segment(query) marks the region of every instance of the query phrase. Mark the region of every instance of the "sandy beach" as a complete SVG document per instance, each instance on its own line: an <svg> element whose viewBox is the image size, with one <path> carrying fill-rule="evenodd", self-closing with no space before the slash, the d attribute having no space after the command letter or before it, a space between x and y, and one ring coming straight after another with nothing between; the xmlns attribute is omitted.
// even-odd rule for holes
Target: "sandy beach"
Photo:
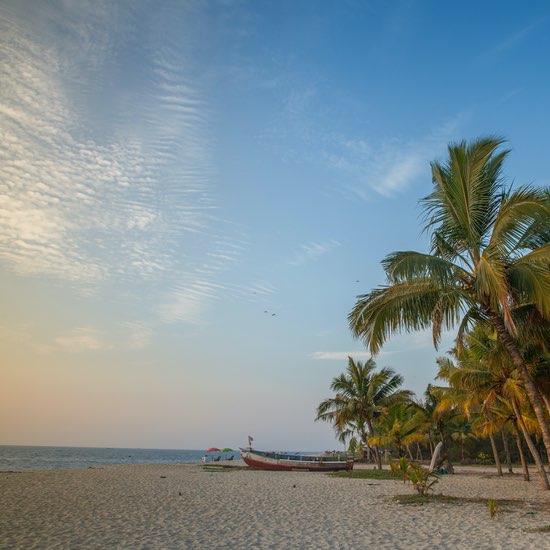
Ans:
<svg viewBox="0 0 550 550"><path fill-rule="evenodd" d="M252 471L248 470L206 471L198 464L185 465L130 465L72 470L0 473L0 549L67 548L205 548L385 548L389 549L458 548L547 548L550 534L531 530L550 525L550 495L539 488L537 480L526 483L517 475L498 479L488 470L477 468L459 468L457 475L443 476L435 491L449 496L512 499L516 500L492 520L485 502L451 503L436 502L419 506L398 504L393 495L411 493L411 486L392 480L340 479L317 473Z"/></svg>

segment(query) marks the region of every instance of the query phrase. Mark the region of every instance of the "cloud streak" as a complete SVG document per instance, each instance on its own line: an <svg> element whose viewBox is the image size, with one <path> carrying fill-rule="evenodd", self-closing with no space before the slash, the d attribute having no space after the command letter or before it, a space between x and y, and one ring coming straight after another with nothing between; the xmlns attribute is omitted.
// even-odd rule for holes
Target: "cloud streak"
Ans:
<svg viewBox="0 0 550 550"><path fill-rule="evenodd" d="M73 353L88 352L93 352L110 349L113 347L104 341L102 336L99 331L89 327L77 327L68 333L59 336L54 339L54 345L51 351L61 351Z"/></svg>
<svg viewBox="0 0 550 550"><path fill-rule="evenodd" d="M442 153L446 143L455 135L460 122L460 116L436 128L427 135L414 139L389 138L382 141L376 141L365 139L335 139L331 147L325 151L325 161L335 170L346 174L350 182L344 188L346 193L366 200L374 194L389 198L394 196L405 190L420 176L425 173L429 162Z"/></svg>
<svg viewBox="0 0 550 550"><path fill-rule="evenodd" d="M185 9L196 10L197 6L179 6L169 19L161 9L150 22L147 42L142 44L143 63L133 67L135 83L130 89L111 81L121 72L115 54L125 41L135 40L140 30L131 26L133 5L100 4L88 14L86 6L66 6L60 11L48 5L41 6L40 23L21 7L6 11L0 23L0 47L2 87L0 94L0 126L2 130L0 189L0 263L17 274L49 277L68 282L83 292L91 292L109 282L162 285L168 303L158 310L163 321L195 319L225 286L218 283L219 275L237 263L247 244L221 217L210 187L216 171L210 157L209 112L200 80L195 76L192 59L194 45L192 28L183 33L180 23L186 20Z"/></svg>
<svg viewBox="0 0 550 550"><path fill-rule="evenodd" d="M289 265L295 267L302 266L317 261L323 256L335 249L341 246L341 243L336 240L333 239L321 242L312 242L300 245L297 250L295 250L288 262Z"/></svg>
<svg viewBox="0 0 550 550"><path fill-rule="evenodd" d="M371 356L370 352L364 351L318 351L310 354L310 358L316 360L343 361L347 361L349 357L351 357L356 360L368 360Z"/></svg>
<svg viewBox="0 0 550 550"><path fill-rule="evenodd" d="M480 60L487 60L491 58L495 58L508 51L515 48L539 26L542 22L548 18L544 18L532 23L510 34L503 40L499 42L481 54Z"/></svg>

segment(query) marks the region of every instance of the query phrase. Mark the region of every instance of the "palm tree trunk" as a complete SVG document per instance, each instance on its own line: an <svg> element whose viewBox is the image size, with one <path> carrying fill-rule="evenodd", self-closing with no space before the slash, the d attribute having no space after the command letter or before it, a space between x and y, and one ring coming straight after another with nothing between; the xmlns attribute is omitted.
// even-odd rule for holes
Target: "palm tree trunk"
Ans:
<svg viewBox="0 0 550 550"><path fill-rule="evenodd" d="M503 474L500 460L493 435L489 434L492 449L498 476L502 476Z"/></svg>
<svg viewBox="0 0 550 550"><path fill-rule="evenodd" d="M417 442L417 460L422 461L423 461L423 457L422 450L420 445L421 444Z"/></svg>
<svg viewBox="0 0 550 550"><path fill-rule="evenodd" d="M515 367L518 371L528 397L536 416L541 430L544 443L547 453L547 455L550 459L550 423L545 415L542 398L528 370L516 344L512 337L506 328L504 322L500 316L491 312L491 318L501 341L510 354Z"/></svg>
<svg viewBox="0 0 550 550"><path fill-rule="evenodd" d="M523 451L521 439L516 420L514 420L513 425L518 451L520 458L522 469L523 477L525 481L530 481L530 477L528 468Z"/></svg>
<svg viewBox="0 0 550 550"><path fill-rule="evenodd" d="M367 444L367 447L365 453L366 453L365 458L366 461L370 463L370 462L372 459L372 451L371 446Z"/></svg>
<svg viewBox="0 0 550 550"><path fill-rule="evenodd" d="M363 461L368 460L367 457L370 456L370 448L368 442L368 435L364 430L360 430L359 434L361 441L361 448L362 450L361 457Z"/></svg>
<svg viewBox="0 0 550 550"><path fill-rule="evenodd" d="M414 458L411 451L410 447L407 444L406 449L408 454L411 461L414 461Z"/></svg>
<svg viewBox="0 0 550 550"><path fill-rule="evenodd" d="M531 438L527 430L518 404L517 404L513 398L511 401L516 418L529 449L534 460L540 475L542 484L545 489L550 490L550 485L542 461L534 443Z"/></svg>
<svg viewBox="0 0 550 550"><path fill-rule="evenodd" d="M454 468L450 460L447 443L442 427L439 431L442 444L442 452L443 462L446 468L449 473L454 474Z"/></svg>
<svg viewBox="0 0 550 550"><path fill-rule="evenodd" d="M372 447L378 470L382 470L382 463L380 453L377 445L372 445ZM369 432L370 436L372 437L374 436L374 432L371 420L369 418L367 421L367 425Z"/></svg>
<svg viewBox="0 0 550 550"><path fill-rule="evenodd" d="M550 400L546 394L542 393L541 394L542 398L546 406L546 408L548 412L548 416L550 419ZM550 454L547 449L547 461L550 466Z"/></svg>
<svg viewBox="0 0 550 550"><path fill-rule="evenodd" d="M550 400L546 394L542 393L542 398L546 406L547 412L548 410L548 415L550 415Z"/></svg>
<svg viewBox="0 0 550 550"><path fill-rule="evenodd" d="M395 444L395 445L397 449L398 457L401 458L404 456L403 448L400 441L396 439Z"/></svg>
<svg viewBox="0 0 550 550"><path fill-rule="evenodd" d="M504 428L502 428L501 431L501 435L503 443L506 459L508 467L508 472L513 474L513 470L509 447L508 438Z"/></svg>

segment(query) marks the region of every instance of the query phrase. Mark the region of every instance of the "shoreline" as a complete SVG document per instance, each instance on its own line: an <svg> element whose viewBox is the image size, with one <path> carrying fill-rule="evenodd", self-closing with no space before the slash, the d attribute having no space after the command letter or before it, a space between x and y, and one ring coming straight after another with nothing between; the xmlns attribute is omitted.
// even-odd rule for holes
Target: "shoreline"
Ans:
<svg viewBox="0 0 550 550"><path fill-rule="evenodd" d="M62 470L39 470L0 474L0 548L223 548L362 548L371 546L379 548L531 548L542 547L549 534L530 530L550 525L550 493L539 488L536 478L527 484L520 475L507 475L501 478L480 467L458 467L456 474L443 476L433 492L460 498L500 499L515 501L492 520L485 502L434 502L420 506L402 505L393 500L395 495L412 494L412 487L399 481L335 478L323 473L257 471L246 468L204 469L200 463L114 465ZM244 466L241 460L215 463L221 465Z"/></svg>

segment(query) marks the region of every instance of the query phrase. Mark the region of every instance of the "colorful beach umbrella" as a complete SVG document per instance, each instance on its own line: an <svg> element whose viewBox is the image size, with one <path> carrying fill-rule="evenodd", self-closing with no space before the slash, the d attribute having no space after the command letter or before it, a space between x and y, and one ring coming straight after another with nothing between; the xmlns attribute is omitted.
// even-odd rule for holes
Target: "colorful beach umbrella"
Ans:
<svg viewBox="0 0 550 550"><path fill-rule="evenodd" d="M233 449L227 447L225 448L224 448L220 451L223 452L234 452Z"/></svg>
<svg viewBox="0 0 550 550"><path fill-rule="evenodd" d="M211 447L206 450L207 453L212 452L220 452L220 449L215 447Z"/></svg>

